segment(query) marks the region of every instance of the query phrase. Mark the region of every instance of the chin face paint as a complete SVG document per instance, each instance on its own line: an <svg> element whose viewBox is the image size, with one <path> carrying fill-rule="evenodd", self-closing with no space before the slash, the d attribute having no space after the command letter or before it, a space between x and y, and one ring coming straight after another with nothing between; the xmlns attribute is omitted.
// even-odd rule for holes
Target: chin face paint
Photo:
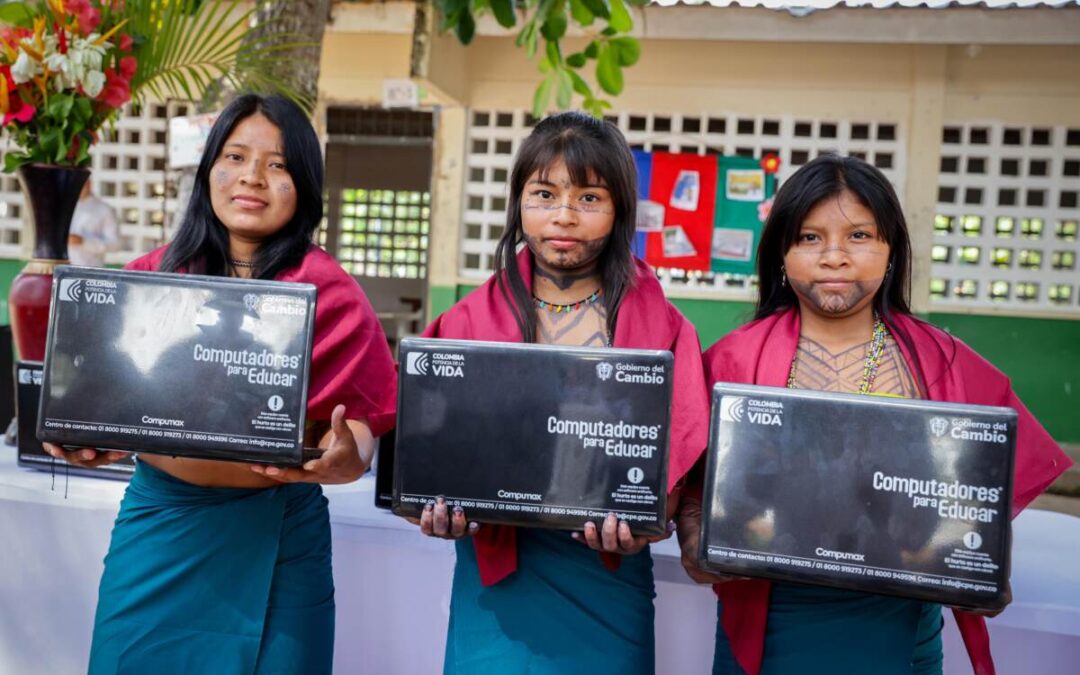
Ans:
<svg viewBox="0 0 1080 675"><path fill-rule="evenodd" d="M559 278L558 285L562 288L567 288L579 278L594 275L593 267L607 244L608 236L590 240L581 240L570 234L556 233L549 237L525 235L526 243L538 262L538 274L541 269L554 281Z"/></svg>
<svg viewBox="0 0 1080 675"><path fill-rule="evenodd" d="M884 278L845 281L837 280L819 280L815 281L788 277L789 283L799 299L801 304L822 315L839 317L847 315L871 302L874 296L883 283Z"/></svg>

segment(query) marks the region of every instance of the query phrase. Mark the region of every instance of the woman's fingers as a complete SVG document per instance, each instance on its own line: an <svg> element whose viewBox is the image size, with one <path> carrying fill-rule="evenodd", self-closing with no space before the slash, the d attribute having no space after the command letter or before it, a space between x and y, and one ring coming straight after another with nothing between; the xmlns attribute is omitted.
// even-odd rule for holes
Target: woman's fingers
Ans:
<svg viewBox="0 0 1080 675"><path fill-rule="evenodd" d="M609 513L605 519L601 531L601 537L603 548L606 552L618 552L618 530L619 522L614 513Z"/></svg>
<svg viewBox="0 0 1080 675"><path fill-rule="evenodd" d="M446 502L445 497L436 497L436 502L430 502L424 506L419 519L407 519L411 522L418 523L423 534L446 539L458 539L468 535L475 535L481 527L478 523L468 521L463 508L459 506L451 508Z"/></svg>

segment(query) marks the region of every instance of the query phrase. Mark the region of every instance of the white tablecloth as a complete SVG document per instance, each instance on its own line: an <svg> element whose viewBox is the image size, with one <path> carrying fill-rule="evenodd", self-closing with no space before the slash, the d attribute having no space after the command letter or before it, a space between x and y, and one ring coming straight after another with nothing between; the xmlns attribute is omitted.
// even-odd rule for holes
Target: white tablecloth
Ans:
<svg viewBox="0 0 1080 675"><path fill-rule="evenodd" d="M52 490L50 474L16 468L13 449L0 446L0 675L73 675L85 672L96 593L110 531L126 483L71 476L66 500L62 468ZM420 536L409 524L373 507L373 480L370 476L349 486L328 486L333 537L337 609L336 672L349 674L416 675L441 672L453 561L453 545ZM989 625L999 675L1080 673L1080 543L1080 518L1042 511L1027 511L1014 522L1013 604ZM674 539L654 547L657 594L657 674L686 675L709 672L715 626L715 603L709 589L693 585L681 570ZM945 636L946 670L950 675L970 672L958 635L950 623Z"/></svg>

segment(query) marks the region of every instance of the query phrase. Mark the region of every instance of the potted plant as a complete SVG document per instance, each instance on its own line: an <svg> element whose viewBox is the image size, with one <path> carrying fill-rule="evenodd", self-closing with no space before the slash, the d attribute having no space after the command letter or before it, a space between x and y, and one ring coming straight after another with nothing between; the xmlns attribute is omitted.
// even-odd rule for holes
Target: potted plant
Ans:
<svg viewBox="0 0 1080 675"><path fill-rule="evenodd" d="M89 176L90 148L97 142L101 128L116 121L126 103L148 93L161 100L171 97L196 101L219 81L239 89L249 82L290 93L287 87L264 71L276 52L294 44L243 41L253 10L240 11L238 1L206 0L40 0L32 2L0 1L0 131L8 142L2 170L17 173L31 216L34 233L33 257L13 282L9 299L13 332L20 359L43 360L54 266L66 262L68 230L83 185Z"/></svg>

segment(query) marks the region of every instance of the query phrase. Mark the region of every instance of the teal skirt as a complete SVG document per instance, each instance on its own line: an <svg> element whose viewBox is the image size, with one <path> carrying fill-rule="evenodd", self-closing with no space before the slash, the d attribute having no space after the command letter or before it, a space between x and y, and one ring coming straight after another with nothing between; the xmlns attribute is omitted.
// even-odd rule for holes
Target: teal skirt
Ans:
<svg viewBox="0 0 1080 675"><path fill-rule="evenodd" d="M821 675L841 673L848 675L941 675L943 671L941 633L943 622L940 605L896 598L813 586L776 583L772 588L768 614L761 675ZM713 675L746 675L737 664L719 620L722 608L719 604Z"/></svg>
<svg viewBox="0 0 1080 675"><path fill-rule="evenodd" d="M89 666L89 675L205 674L258 675L301 673L315 675L331 673L335 612L331 564L331 537L326 500L317 484L291 484L265 489L205 488L189 484L140 462L122 501L101 580Z"/></svg>
<svg viewBox="0 0 1080 675"><path fill-rule="evenodd" d="M608 571L596 552L571 539L569 532L523 528L518 530L518 570L492 587L481 586L473 542L466 540L457 541L457 561L454 574L444 671L444 675L597 675L616 672L622 675L651 675L654 671L654 591L651 556L648 549L634 556L624 556L617 572Z"/></svg>

